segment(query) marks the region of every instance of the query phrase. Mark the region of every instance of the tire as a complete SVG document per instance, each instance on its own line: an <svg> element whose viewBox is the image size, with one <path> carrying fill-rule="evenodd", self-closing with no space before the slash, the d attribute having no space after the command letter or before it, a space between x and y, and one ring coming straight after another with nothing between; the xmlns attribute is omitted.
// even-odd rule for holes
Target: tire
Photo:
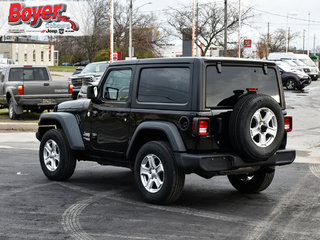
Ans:
<svg viewBox="0 0 320 240"><path fill-rule="evenodd" d="M282 111L278 103L274 99L269 96L260 94L248 94L241 98L235 106L233 111L231 114L229 122L229 139L232 147L246 162L254 162L266 160L276 152L280 146L284 135L284 120Z"/></svg>
<svg viewBox="0 0 320 240"><path fill-rule="evenodd" d="M269 187L274 177L275 172L275 168L263 168L252 174L228 175L228 178L233 187L239 191L239 192L252 194L260 192L264 190L268 187Z"/></svg>
<svg viewBox="0 0 320 240"><path fill-rule="evenodd" d="M289 90L293 90L296 89L296 83L293 79L289 79L285 82L287 83L285 84L287 89Z"/></svg>
<svg viewBox="0 0 320 240"><path fill-rule="evenodd" d="M70 148L65 136L64 132L60 129L51 129L45 133L42 139L41 139L39 155L40 163L42 169L47 178L51 180L58 181L62 181L66 180L70 178L74 172L76 164L76 160L75 156L73 152ZM53 154L55 155L53 158Z"/></svg>
<svg viewBox="0 0 320 240"><path fill-rule="evenodd" d="M185 177L183 170L178 167L175 161L173 153L167 142L159 141L152 141L143 145L137 155L134 168L134 176L137 187L145 201L158 204L166 204L174 202L180 197L184 185Z"/></svg>
<svg viewBox="0 0 320 240"><path fill-rule="evenodd" d="M14 104L12 99L9 100L8 112L9 118L12 120L17 120L19 119L21 115L16 113L15 109L14 108Z"/></svg>

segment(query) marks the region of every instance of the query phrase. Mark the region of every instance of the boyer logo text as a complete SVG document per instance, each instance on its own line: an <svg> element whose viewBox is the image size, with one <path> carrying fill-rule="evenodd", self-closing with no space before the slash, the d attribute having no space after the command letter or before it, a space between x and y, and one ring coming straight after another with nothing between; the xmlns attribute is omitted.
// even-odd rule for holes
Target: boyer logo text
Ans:
<svg viewBox="0 0 320 240"><path fill-rule="evenodd" d="M12 3L10 6L8 21L8 25L19 25L23 23L30 25L30 27L35 28L39 28L43 22L66 22L70 24L73 31L79 31L79 25L73 21L71 21L69 17L61 15L66 12L67 6L66 4L61 4L41 6L26 7L25 3Z"/></svg>

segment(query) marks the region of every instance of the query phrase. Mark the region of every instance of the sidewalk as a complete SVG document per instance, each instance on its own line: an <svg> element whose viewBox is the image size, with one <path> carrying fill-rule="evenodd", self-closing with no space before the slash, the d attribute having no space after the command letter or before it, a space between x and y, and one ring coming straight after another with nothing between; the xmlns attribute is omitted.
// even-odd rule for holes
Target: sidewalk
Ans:
<svg viewBox="0 0 320 240"><path fill-rule="evenodd" d="M0 131L30 131L34 132L37 131L38 125L37 123L16 123L4 122L0 122Z"/></svg>

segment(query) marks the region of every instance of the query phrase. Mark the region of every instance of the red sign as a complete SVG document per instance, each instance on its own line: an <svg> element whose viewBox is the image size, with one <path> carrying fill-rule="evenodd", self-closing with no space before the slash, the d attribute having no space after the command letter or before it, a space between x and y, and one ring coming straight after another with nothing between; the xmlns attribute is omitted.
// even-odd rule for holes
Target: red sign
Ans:
<svg viewBox="0 0 320 240"><path fill-rule="evenodd" d="M252 44L252 40L250 39L245 39L244 42L244 48L251 48Z"/></svg>
<svg viewBox="0 0 320 240"><path fill-rule="evenodd" d="M65 4L57 4L52 6L50 5L40 6L28 7L23 3L11 3L9 12L8 23L10 25L19 25L23 23L27 24L34 28L39 28L43 22L67 22L71 24L71 28L75 31L79 30L78 24L70 20L70 18L62 15L65 11L66 13L67 5Z"/></svg>
<svg viewBox="0 0 320 240"><path fill-rule="evenodd" d="M123 60L122 59L122 52L114 52L113 55L113 61ZM110 58L110 52L109 54L109 60Z"/></svg>

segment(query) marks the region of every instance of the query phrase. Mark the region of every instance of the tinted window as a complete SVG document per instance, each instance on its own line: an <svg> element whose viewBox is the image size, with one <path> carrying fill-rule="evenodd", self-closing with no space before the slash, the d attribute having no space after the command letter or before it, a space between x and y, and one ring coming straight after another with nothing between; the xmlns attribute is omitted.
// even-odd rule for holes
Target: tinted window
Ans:
<svg viewBox="0 0 320 240"><path fill-rule="evenodd" d="M128 101L130 83L132 72L131 70L114 70L109 73L104 85L103 90L103 98L107 99L112 99L120 101Z"/></svg>
<svg viewBox="0 0 320 240"><path fill-rule="evenodd" d="M141 71L139 87L138 96L138 100L142 102L149 102L172 103L187 103L189 97L190 75L190 70L187 68L148 68Z"/></svg>
<svg viewBox="0 0 320 240"><path fill-rule="evenodd" d="M93 73L104 72L106 69L108 65L108 63L90 63L92 64L88 64L82 71L82 73Z"/></svg>
<svg viewBox="0 0 320 240"><path fill-rule="evenodd" d="M227 106L233 106L240 95L247 92L246 88L257 88L259 93L269 95L274 98L278 102L280 102L278 83L276 72L274 68L268 68L268 73L265 75L262 67L254 67L226 66L222 66L222 69L221 73L218 73L216 66L208 66L206 76L206 107Z"/></svg>
<svg viewBox="0 0 320 240"><path fill-rule="evenodd" d="M46 69L44 68L12 68L11 70L10 68L9 81L35 81L33 80L40 81L48 81L49 79L49 77Z"/></svg>

